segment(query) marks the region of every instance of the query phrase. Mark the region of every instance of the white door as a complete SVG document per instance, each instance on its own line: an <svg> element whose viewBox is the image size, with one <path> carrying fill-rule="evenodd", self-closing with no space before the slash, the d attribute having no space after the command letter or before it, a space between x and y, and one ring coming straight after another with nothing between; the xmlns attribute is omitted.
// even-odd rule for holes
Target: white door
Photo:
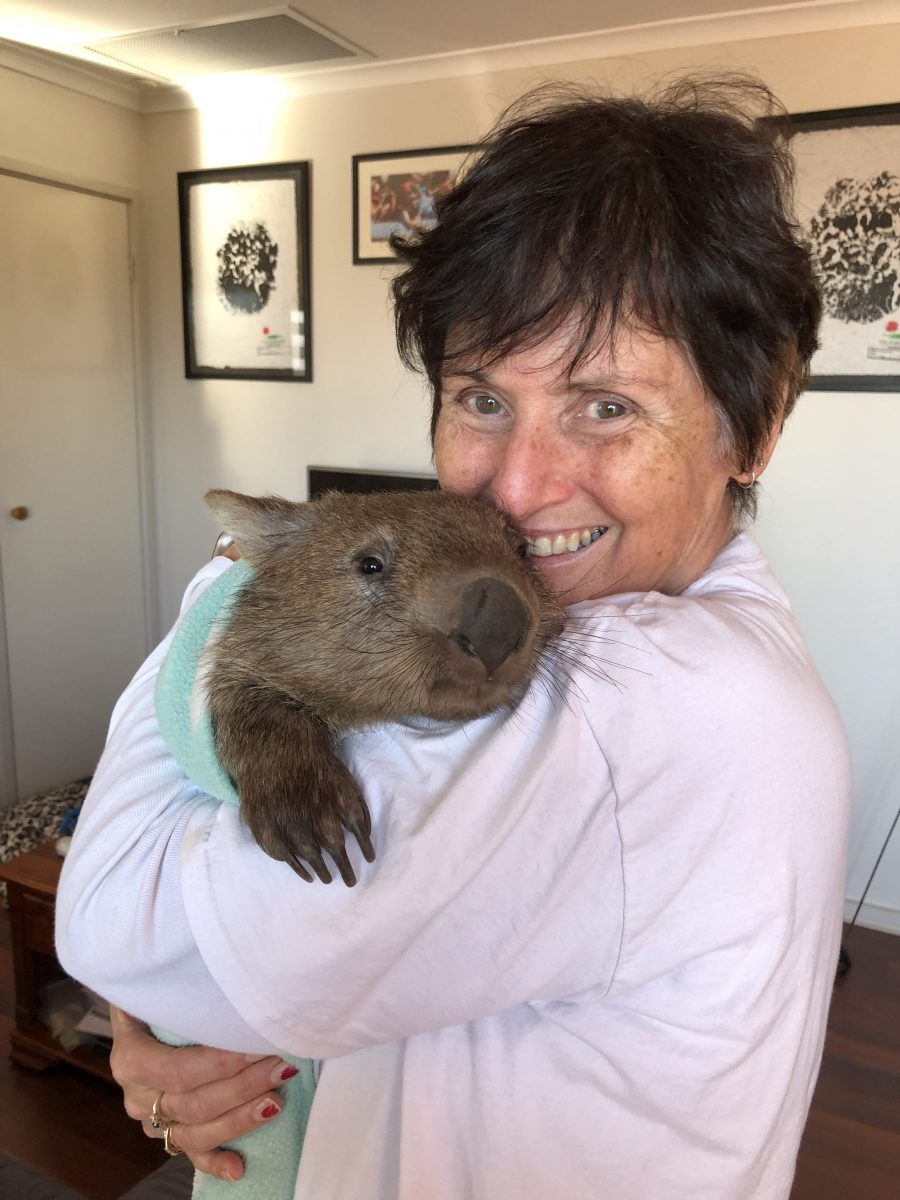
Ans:
<svg viewBox="0 0 900 1200"><path fill-rule="evenodd" d="M89 774L97 762L114 702L146 650L127 203L118 200L0 173L0 579L2 583L0 650L5 639L8 674L7 704L0 703L0 749L7 760L1 775L20 797Z"/></svg>

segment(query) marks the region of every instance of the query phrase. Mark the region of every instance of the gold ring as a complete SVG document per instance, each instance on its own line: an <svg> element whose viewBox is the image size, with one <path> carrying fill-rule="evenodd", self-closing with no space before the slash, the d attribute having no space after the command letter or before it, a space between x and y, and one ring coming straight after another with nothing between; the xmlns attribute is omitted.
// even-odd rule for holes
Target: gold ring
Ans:
<svg viewBox="0 0 900 1200"><path fill-rule="evenodd" d="M165 1091L160 1091L153 1104L149 1118L149 1122L151 1126L157 1133L164 1129L167 1119L161 1114L161 1101Z"/></svg>
<svg viewBox="0 0 900 1200"><path fill-rule="evenodd" d="M164 1147L166 1154L173 1157L184 1153L183 1148L178 1146L172 1141L171 1132L174 1127L177 1123L166 1121L163 1127L163 1135Z"/></svg>

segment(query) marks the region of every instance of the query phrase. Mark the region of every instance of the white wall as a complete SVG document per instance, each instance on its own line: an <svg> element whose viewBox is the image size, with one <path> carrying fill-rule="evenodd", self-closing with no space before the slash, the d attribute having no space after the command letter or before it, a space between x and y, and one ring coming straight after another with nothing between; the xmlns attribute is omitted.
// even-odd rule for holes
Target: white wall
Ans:
<svg viewBox="0 0 900 1200"><path fill-rule="evenodd" d="M135 112L5 67L0 67L0 165L30 171L40 177L47 177L101 190L107 188L136 193L139 182L142 147L141 117Z"/></svg>
<svg viewBox="0 0 900 1200"><path fill-rule="evenodd" d="M802 397L765 476L756 531L789 595L814 657L841 712L850 739L854 769L855 811L851 834L848 919L853 913L900 803L900 605L900 501L891 460L900 441L900 393L857 394L811 391ZM870 890L862 917L867 924L900 932L900 836L895 834Z"/></svg>

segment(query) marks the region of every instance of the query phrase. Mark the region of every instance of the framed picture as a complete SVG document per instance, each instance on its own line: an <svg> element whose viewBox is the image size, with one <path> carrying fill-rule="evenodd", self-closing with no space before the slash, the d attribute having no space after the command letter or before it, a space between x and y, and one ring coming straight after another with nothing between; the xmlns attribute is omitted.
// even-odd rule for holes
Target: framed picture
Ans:
<svg viewBox="0 0 900 1200"><path fill-rule="evenodd" d="M178 174L186 377L302 381L312 380L310 327L309 236L309 163L290 163L188 172Z"/></svg>
<svg viewBox="0 0 900 1200"><path fill-rule="evenodd" d="M433 149L402 151L354 156L352 162L353 202L353 262L357 264L395 261L387 241L393 232L404 234L432 227L435 222L434 204L438 197L451 188L471 146L455 146Z"/></svg>
<svg viewBox="0 0 900 1200"><path fill-rule="evenodd" d="M820 337L821 347L813 359L811 388L823 390L900 391L900 105L881 105L862 108L833 110L792 115L787 128L796 164L796 211L812 250L823 292L824 314Z"/></svg>
<svg viewBox="0 0 900 1200"><path fill-rule="evenodd" d="M366 493L384 491L438 490L439 486L437 476L430 474L414 474L390 471L336 467L307 466L308 493L310 500L330 490L355 493Z"/></svg>

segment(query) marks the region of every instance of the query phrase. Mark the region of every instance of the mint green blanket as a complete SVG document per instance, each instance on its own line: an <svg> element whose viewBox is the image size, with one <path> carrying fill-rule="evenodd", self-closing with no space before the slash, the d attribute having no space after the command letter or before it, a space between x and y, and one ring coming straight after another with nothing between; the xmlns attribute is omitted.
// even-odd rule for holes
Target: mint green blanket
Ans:
<svg viewBox="0 0 900 1200"><path fill-rule="evenodd" d="M156 689L156 709L159 725L168 749L196 787L224 803L238 804L239 798L233 783L216 758L212 724L204 696L205 650L226 625L233 603L255 572L244 560L239 560L208 587L182 618L160 672ZM241 1154L245 1164L244 1176L237 1182L221 1181L207 1174L195 1172L193 1196L199 1200L293 1200L301 1150L315 1087L313 1063L309 1060L283 1056L299 1068L299 1073L279 1088L283 1109L279 1116L228 1146ZM154 1027L155 1036L171 1045L187 1045L179 1035Z"/></svg>

